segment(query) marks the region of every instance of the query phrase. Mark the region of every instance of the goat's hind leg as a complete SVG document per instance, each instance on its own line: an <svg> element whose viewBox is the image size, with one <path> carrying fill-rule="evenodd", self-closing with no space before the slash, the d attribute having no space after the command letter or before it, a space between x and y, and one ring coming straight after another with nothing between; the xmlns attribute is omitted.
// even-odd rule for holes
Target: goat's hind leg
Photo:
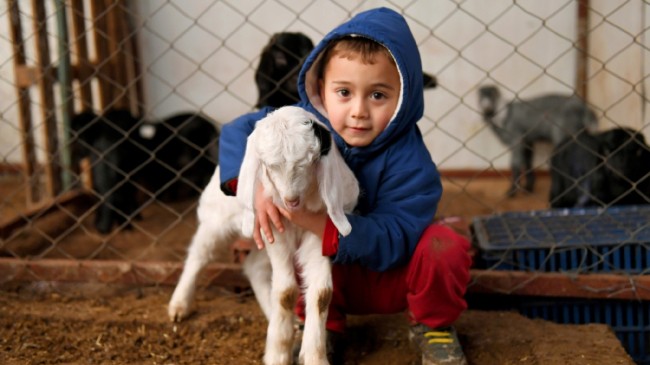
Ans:
<svg viewBox="0 0 650 365"><path fill-rule="evenodd" d="M296 279L293 257L294 249L293 244L288 240L278 239L280 234L274 230L276 242L272 244L266 244L266 248L272 269L271 290L271 313L268 325L264 361L265 365L290 365L293 359L292 352L294 330L293 323L294 316L293 311L299 295L299 290Z"/></svg>
<svg viewBox="0 0 650 365"><path fill-rule="evenodd" d="M329 306L333 293L333 286L331 272L331 263L329 258L322 256L320 240L315 236L311 235L302 244L298 252L298 259L302 269L302 278L305 289L305 321L304 332L300 354L301 363L308 365L323 365L328 364L326 342L326 323Z"/></svg>
<svg viewBox="0 0 650 365"><path fill-rule="evenodd" d="M266 251L253 248L243 262L243 271L249 281L259 305L266 317L269 321L271 314L271 282L272 268Z"/></svg>
<svg viewBox="0 0 650 365"><path fill-rule="evenodd" d="M190 245L187 258L184 265L183 271L168 306L168 315L172 321L179 321L185 318L189 315L196 287L196 283L198 276L202 270L216 256L221 256L215 250L226 250L229 246L236 238L236 234L227 230L224 225L209 223L200 223Z"/></svg>

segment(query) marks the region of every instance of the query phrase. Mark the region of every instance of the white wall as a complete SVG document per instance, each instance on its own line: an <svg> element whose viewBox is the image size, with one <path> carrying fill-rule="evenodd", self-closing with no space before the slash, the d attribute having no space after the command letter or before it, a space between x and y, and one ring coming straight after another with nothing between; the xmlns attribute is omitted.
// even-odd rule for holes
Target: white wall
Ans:
<svg viewBox="0 0 650 365"><path fill-rule="evenodd" d="M419 124L434 159L442 169L470 169L507 168L509 155L506 149L484 125L477 110L476 90L481 84L496 83L502 86L505 96L525 98L548 92L572 92L575 81L576 2L561 0L537 1L483 0L453 1L317 1L310 3L294 0L273 1L149 0L132 2L142 59L147 118L159 118L181 110L201 110L222 124L252 109L257 97L253 76L260 51L275 31L303 31L316 42L333 27L359 11L378 6L386 6L403 11L420 46L425 71L438 76L439 89L425 91L425 117ZM609 128L615 124L643 128L649 137L650 131L647 113L643 114L642 100L650 63L642 31L649 22L646 5L641 1L592 0L589 76L589 102L595 106L602 117L601 128ZM0 2L0 162L17 162L21 159L17 127L17 116L6 2ZM544 164L549 152L548 146L536 160L536 164ZM29 9L29 1L21 1L22 8Z"/></svg>

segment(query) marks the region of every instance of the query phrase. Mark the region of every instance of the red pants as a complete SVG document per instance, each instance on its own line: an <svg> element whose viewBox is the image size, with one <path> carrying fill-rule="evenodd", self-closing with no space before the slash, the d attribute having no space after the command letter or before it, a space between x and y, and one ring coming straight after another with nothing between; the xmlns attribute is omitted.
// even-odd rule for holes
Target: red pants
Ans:
<svg viewBox="0 0 650 365"><path fill-rule="evenodd" d="M467 307L464 295L470 279L469 270L472 262L468 252L470 246L468 239L446 226L434 223L426 229L419 242L411 260L406 266L382 272L375 272L359 265L332 265L332 271L334 292L327 319L327 328L332 331L343 332L345 328L346 314L358 315L363 314L392 314L407 311L410 321L424 324L432 328L436 328L452 324ZM298 316L304 320L304 298L300 298L296 310Z"/></svg>

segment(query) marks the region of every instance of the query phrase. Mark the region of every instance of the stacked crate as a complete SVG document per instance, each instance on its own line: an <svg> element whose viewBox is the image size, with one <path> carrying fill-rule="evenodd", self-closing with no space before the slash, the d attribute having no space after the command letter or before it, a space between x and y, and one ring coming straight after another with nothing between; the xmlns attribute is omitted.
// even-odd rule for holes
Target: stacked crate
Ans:
<svg viewBox="0 0 650 365"><path fill-rule="evenodd" d="M625 206L606 209L560 209L526 212L510 212L475 218L472 224L473 235L478 252L477 267L487 270L546 273L561 273L571 276L600 274L604 273L632 277L650 273L650 206ZM499 304L501 309L517 309L521 313L533 318L541 318L560 323L603 323L611 326L629 353L640 364L650 364L650 302L643 300L576 298L552 298L541 296L526 296L504 301Z"/></svg>

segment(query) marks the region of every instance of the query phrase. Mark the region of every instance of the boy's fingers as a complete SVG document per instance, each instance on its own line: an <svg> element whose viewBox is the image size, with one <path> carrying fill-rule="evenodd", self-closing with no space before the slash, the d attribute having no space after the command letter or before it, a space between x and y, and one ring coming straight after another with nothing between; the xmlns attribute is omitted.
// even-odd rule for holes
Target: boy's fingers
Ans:
<svg viewBox="0 0 650 365"><path fill-rule="evenodd" d="M281 208L278 208L280 214L289 220L291 220L291 213L285 209Z"/></svg>
<svg viewBox="0 0 650 365"><path fill-rule="evenodd" d="M272 243L274 242L274 238L272 234L272 232L269 225L268 216L265 214L261 214L258 218L259 223L261 230L267 239L268 243Z"/></svg>
<svg viewBox="0 0 650 365"><path fill-rule="evenodd" d="M256 221L254 227L253 234L253 238L255 242L258 249L260 250L264 248L264 243L261 236L260 230L260 226L258 221Z"/></svg>
<svg viewBox="0 0 650 365"><path fill-rule="evenodd" d="M281 234L284 230L284 229L280 213L278 209L280 208L276 209L271 209L269 212L269 216L273 224L276 228Z"/></svg>

